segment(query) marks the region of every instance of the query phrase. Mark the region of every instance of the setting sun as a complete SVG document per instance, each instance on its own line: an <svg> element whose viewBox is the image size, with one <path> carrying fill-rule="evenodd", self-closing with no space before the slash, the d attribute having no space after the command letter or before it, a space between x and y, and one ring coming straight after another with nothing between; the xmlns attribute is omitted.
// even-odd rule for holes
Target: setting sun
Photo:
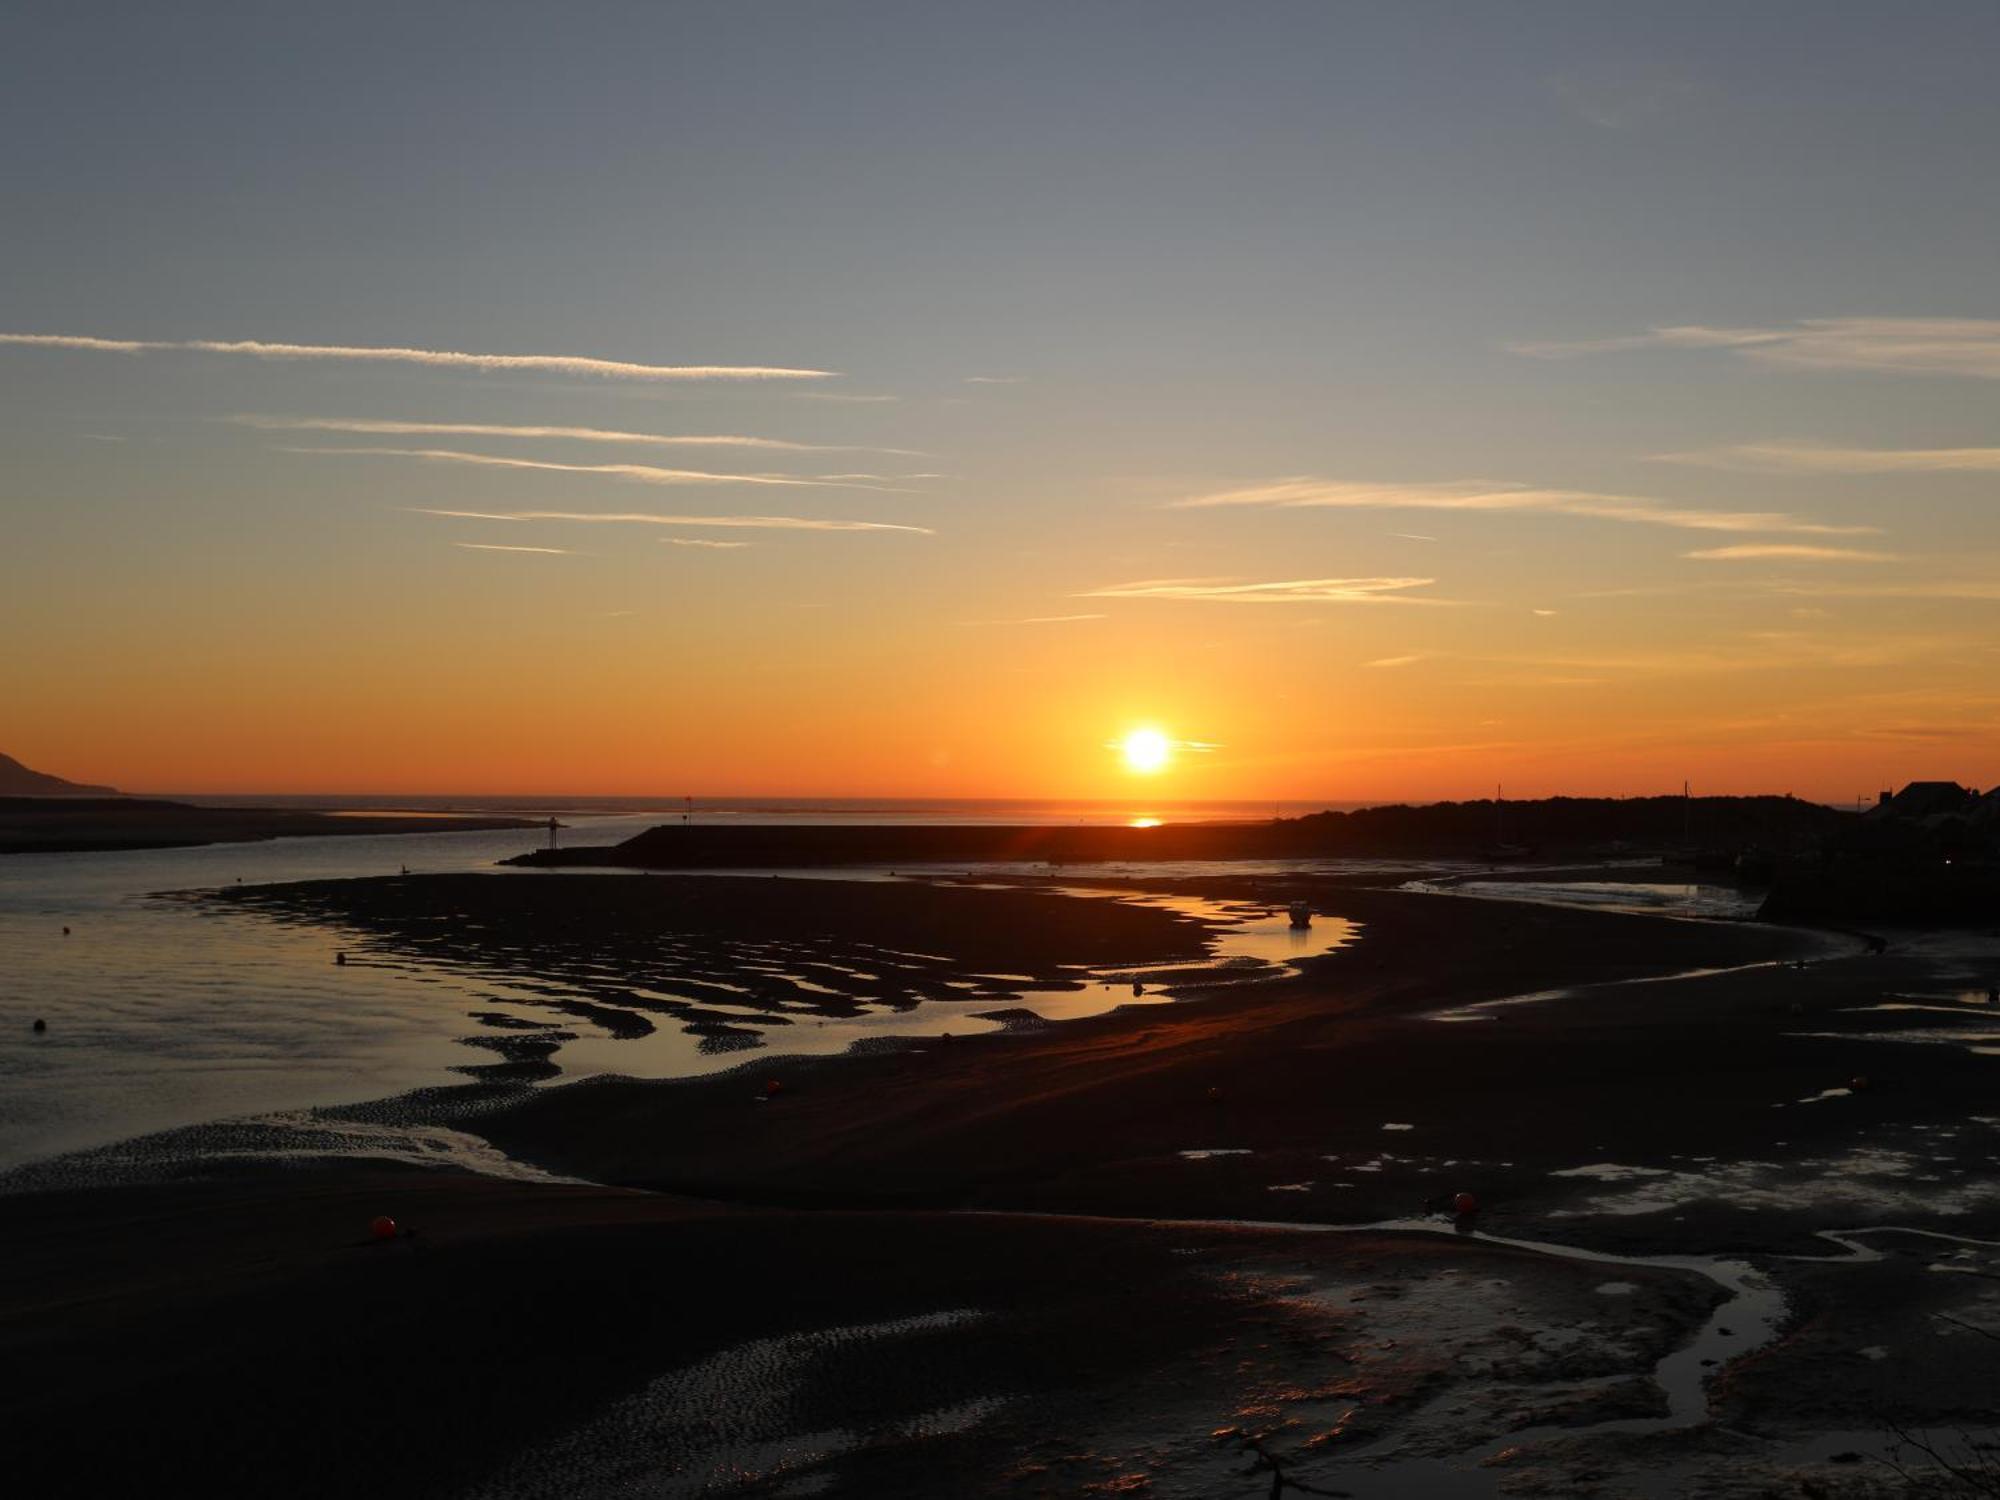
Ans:
<svg viewBox="0 0 2000 1500"><path fill-rule="evenodd" d="M0 705L0 1246L0 1403L33 1402L34 1440L7 1447L15 1494L142 1494L199 1452L204 1500L256 1500L290 1472L304 1496L601 1500L641 1490L930 1498L1001 1489L1206 1495L1679 1495L2000 1500L2000 1177L2000 851L2000 288L1967 247L1998 242L2000 0L1306 0L528 4L290 3L0 0L0 204ZM726 1272L784 1282L778 1296L703 1296ZM533 1319L476 1317L525 1286Z"/></svg>
<svg viewBox="0 0 2000 1500"><path fill-rule="evenodd" d="M1123 761L1128 770L1140 774L1154 774L1164 769L1170 760L1171 744L1164 734L1154 728L1141 728L1131 731L1120 744Z"/></svg>

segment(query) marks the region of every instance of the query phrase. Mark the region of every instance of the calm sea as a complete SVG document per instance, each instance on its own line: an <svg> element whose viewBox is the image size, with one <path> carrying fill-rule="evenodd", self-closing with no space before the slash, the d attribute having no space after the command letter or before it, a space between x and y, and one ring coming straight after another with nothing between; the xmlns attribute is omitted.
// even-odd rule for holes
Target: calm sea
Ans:
<svg viewBox="0 0 2000 1500"><path fill-rule="evenodd" d="M151 794L211 806L307 808L343 811L390 810L505 813L532 816L632 816L773 824L957 824L1106 825L1145 819L1168 821L1242 822L1375 805L1367 802L1280 801L1050 801L991 799L608 797L402 794L350 795L240 795L167 793Z"/></svg>

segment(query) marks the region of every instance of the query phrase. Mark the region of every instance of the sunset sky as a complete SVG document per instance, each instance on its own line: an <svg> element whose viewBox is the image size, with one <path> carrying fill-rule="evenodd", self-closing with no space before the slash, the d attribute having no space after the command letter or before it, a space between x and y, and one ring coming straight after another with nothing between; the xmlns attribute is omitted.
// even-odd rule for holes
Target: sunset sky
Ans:
<svg viewBox="0 0 2000 1500"><path fill-rule="evenodd" d="M1791 791L1837 801L1918 776L2000 782L2000 87L2000 8L1966 5L728 3L636 5L16 5L0 23L0 516L0 749L44 770L130 789L1019 796L1354 799L1508 794ZM1141 779L1118 748L1141 725L1174 742L1167 769Z"/></svg>

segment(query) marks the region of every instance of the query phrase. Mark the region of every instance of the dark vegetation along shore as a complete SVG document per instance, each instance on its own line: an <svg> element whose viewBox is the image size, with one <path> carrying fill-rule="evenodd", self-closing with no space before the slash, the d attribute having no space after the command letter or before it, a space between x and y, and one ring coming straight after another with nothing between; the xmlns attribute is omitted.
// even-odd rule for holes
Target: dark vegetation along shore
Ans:
<svg viewBox="0 0 2000 1500"><path fill-rule="evenodd" d="M1913 782L1894 794L1885 792L1867 813L1832 831L1809 850L1776 862L1764 915L1779 921L1871 920L1918 926L1992 923L2000 919L2000 787L1983 794L1953 782Z"/></svg>
<svg viewBox="0 0 2000 1500"><path fill-rule="evenodd" d="M119 797L0 797L0 853L100 851L182 847L219 843L258 841L282 837L435 832L447 827L461 830L533 827L529 820L494 815L441 816L390 812L355 817L288 809L216 808L165 800Z"/></svg>

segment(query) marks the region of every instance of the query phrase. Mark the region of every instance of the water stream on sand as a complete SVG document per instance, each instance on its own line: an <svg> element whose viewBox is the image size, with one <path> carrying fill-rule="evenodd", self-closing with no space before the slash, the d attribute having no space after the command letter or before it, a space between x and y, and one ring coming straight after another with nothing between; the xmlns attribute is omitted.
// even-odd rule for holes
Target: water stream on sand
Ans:
<svg viewBox="0 0 2000 1500"><path fill-rule="evenodd" d="M1762 892L1731 885L1691 882L1573 880L1569 881L1504 880L1445 875L1409 881L1399 888L1419 893L1559 906L1600 911L1706 920L1743 921L1754 917L1762 902Z"/></svg>
<svg viewBox="0 0 2000 1500"><path fill-rule="evenodd" d="M1418 1218L1347 1224L1201 1219L1148 1221L1162 1228L1207 1229L1228 1228L1301 1235L1407 1234L1531 1252L1571 1263L1695 1274L1712 1282L1725 1294L1690 1341L1659 1358L1651 1374L1667 1399L1667 1415L1523 1428L1448 1458L1399 1454L1402 1439L1390 1436L1331 1461L1287 1466L1316 1486L1363 1483L1369 1500L1499 1500L1520 1468L1481 1468L1481 1461L1495 1452L1608 1437L1649 1435L1693 1429L1710 1422L1707 1383L1729 1363L1757 1353L1778 1337L1788 1309L1783 1291L1748 1259L1691 1255L1636 1256L1480 1232L1463 1221ZM2000 1249L2000 1242L1911 1227L1885 1225L1816 1233L1840 1252L1823 1256L1771 1255L1775 1262L1863 1265L1883 1260L1887 1254L1865 1242L1877 1236L1902 1235L1964 1247ZM1783 1464L1822 1462L1837 1449L1853 1449L1871 1457L1894 1444L1888 1433L1839 1432L1765 1445L1764 1461ZM1669 1498L1683 1493L1686 1475L1660 1467L1623 1493ZM1117 1222L1079 1215L1062 1217L1080 1221Z"/></svg>
<svg viewBox="0 0 2000 1500"><path fill-rule="evenodd" d="M1439 1022L1454 1023L1490 1021L1498 1018L1498 1013L1509 1008L1572 998L1586 991L1697 980L1731 974L1792 967L1796 960L1764 960L1726 967L1701 967L1671 973L1595 981L1589 984L1541 990L1427 1012L1425 1019ZM1825 950L1828 954L1839 951L1842 945L1838 939L1827 938Z"/></svg>

